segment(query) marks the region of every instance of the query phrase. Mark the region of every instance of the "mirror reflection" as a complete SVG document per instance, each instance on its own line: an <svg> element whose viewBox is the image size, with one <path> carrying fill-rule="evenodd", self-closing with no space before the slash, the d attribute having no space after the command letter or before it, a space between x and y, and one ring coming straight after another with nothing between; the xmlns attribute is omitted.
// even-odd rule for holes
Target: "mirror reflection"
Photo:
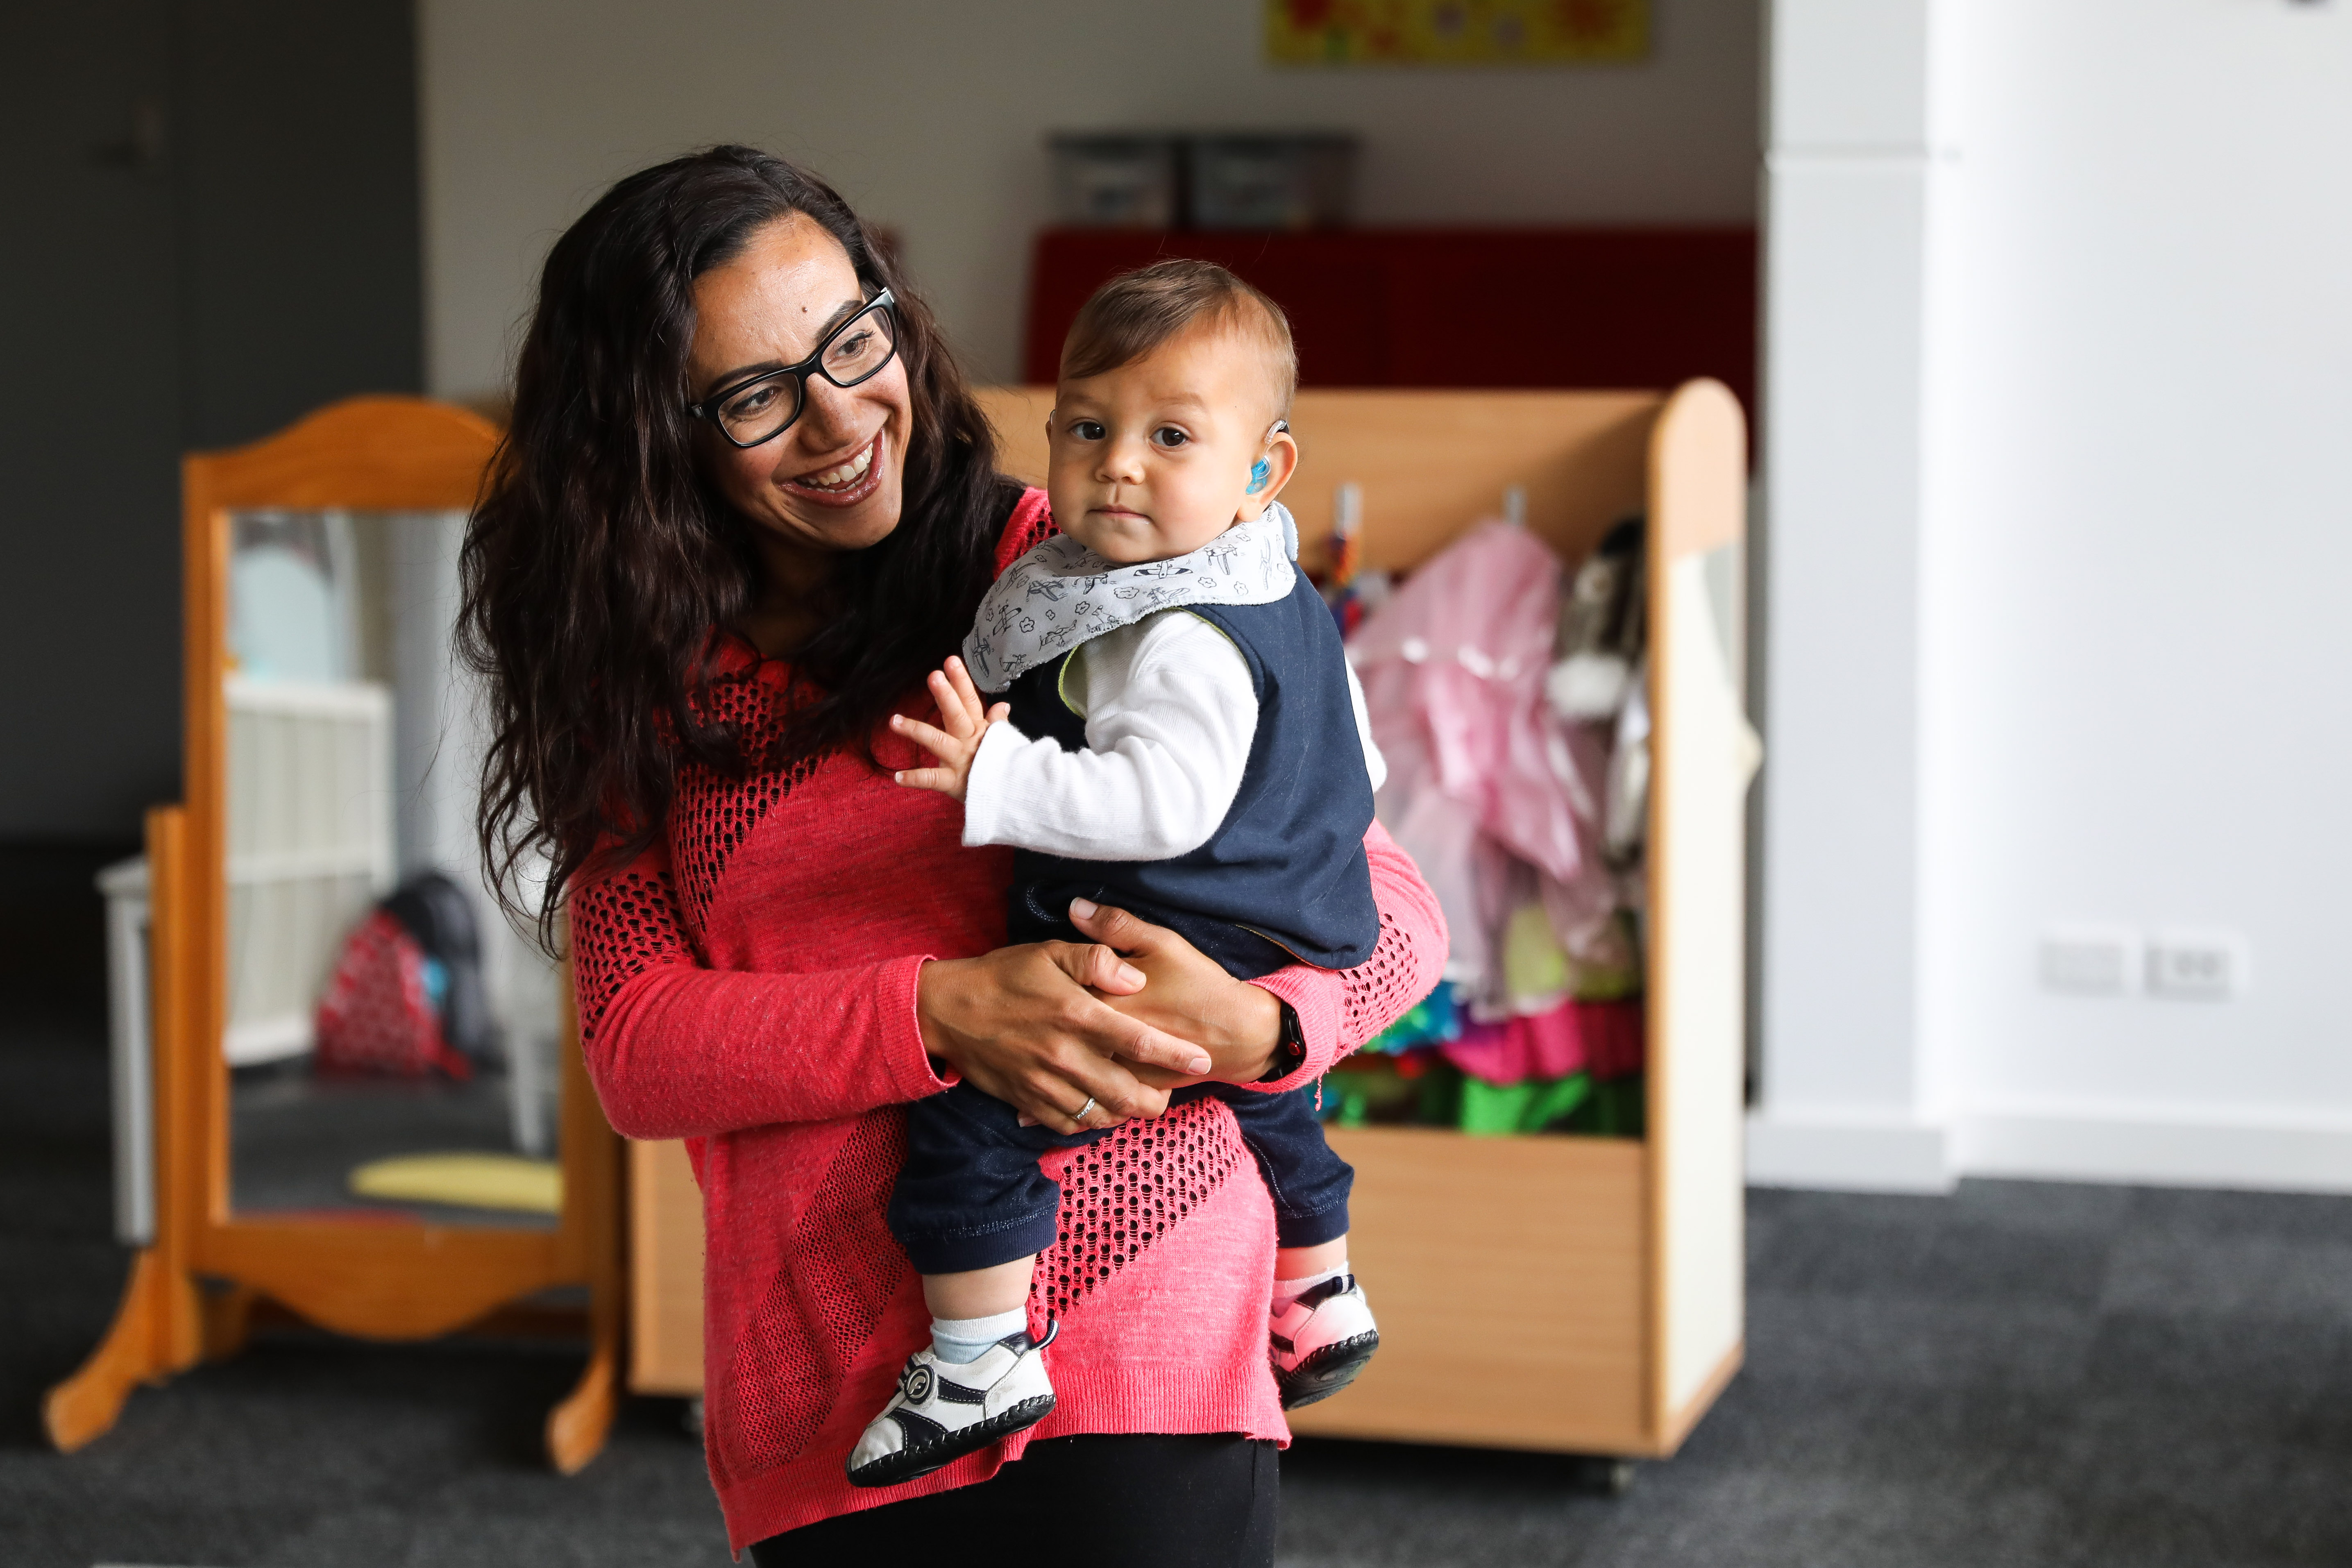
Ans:
<svg viewBox="0 0 2352 1568"><path fill-rule="evenodd" d="M445 1223L552 1226L561 1200L554 1155L558 976L507 924L483 886L473 826L481 742L479 713L451 650L464 514L255 510L232 518L226 763L226 868L230 931L224 1055L231 1074L232 1199L236 1209L379 1220L406 1215Z"/></svg>

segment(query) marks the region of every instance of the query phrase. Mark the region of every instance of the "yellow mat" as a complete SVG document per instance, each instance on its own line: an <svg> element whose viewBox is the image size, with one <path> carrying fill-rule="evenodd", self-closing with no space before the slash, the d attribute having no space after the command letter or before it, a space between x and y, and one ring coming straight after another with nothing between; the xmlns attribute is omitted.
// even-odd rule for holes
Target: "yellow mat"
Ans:
<svg viewBox="0 0 2352 1568"><path fill-rule="evenodd" d="M562 1174L557 1163L505 1154L477 1152L443 1152L397 1156L372 1162L352 1169L348 1184L355 1194L368 1198L555 1215L562 1210Z"/></svg>

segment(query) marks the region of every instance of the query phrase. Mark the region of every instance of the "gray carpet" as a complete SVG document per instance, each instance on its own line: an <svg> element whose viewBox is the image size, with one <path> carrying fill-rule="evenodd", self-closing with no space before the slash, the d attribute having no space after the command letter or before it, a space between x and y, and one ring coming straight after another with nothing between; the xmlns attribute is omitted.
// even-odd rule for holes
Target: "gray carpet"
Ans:
<svg viewBox="0 0 2352 1568"><path fill-rule="evenodd" d="M1751 1568L2244 1567L2352 1563L2352 1200L1972 1182L1949 1200L1752 1193L1748 1367L1675 1461L1645 1466L1621 1500L1580 1491L1568 1464L1540 1457L1328 1442L1301 1444L1286 1457L1282 1557L1288 1568L1476 1564ZM288 1333L131 1400L121 1426L85 1453L63 1458L38 1442L37 1398L104 1331L125 1266L111 1242L94 904L73 897L75 876L0 854L0 904L40 900L38 971L9 964L0 992L0 1563L13 1568L87 1568L98 1563L325 1568L389 1565L726 1563L715 1508L675 1401L631 1401L605 1454L578 1479L552 1479L536 1455L539 1421L577 1373L577 1354L478 1346L381 1348ZM21 922L0 907L0 952Z"/></svg>

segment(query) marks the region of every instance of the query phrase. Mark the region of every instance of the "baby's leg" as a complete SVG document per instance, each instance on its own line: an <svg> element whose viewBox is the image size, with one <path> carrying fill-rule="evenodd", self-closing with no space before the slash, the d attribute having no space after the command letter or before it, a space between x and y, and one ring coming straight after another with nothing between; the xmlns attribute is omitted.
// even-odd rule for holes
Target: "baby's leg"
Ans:
<svg viewBox="0 0 2352 1568"><path fill-rule="evenodd" d="M1278 1247L1276 1257L1275 1277L1278 1296L1284 1281L1306 1280L1346 1267L1348 1257L1347 1237L1344 1232L1336 1238L1305 1246Z"/></svg>
<svg viewBox="0 0 2352 1568"><path fill-rule="evenodd" d="M931 1314L932 1352L940 1363L964 1366L978 1359L993 1344L1026 1329L1028 1298L1035 1258L1034 1254L996 1266L922 1277L925 1302Z"/></svg>
<svg viewBox="0 0 2352 1568"><path fill-rule="evenodd" d="M1331 1396L1354 1379L1379 1347L1377 1326L1348 1262L1348 1205L1353 1172L1328 1146L1307 1089L1276 1095L1234 1089L1219 1092L1234 1111L1245 1142L1259 1163L1276 1210L1277 1248L1270 1305L1269 1342L1276 1377L1285 1408L1297 1408Z"/></svg>
<svg viewBox="0 0 2352 1568"><path fill-rule="evenodd" d="M848 1479L857 1486L887 1486L913 1479L1041 1420L1055 1403L1042 1355L1054 1332L1034 1340L1028 1331L1027 1300L1036 1255L1055 1237L1060 1190L1038 1167L1038 1153L1066 1140L1020 1124L1013 1110L965 1084L908 1107L906 1152L888 1207L889 1228L922 1277L925 1299L932 1315L930 1342L908 1358L895 1390L859 1437L846 1462Z"/></svg>

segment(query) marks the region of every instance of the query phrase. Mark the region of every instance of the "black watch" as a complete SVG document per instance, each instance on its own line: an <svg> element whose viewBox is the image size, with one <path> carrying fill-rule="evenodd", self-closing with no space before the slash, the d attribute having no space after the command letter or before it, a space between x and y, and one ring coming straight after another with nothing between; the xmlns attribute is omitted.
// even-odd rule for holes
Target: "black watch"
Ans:
<svg viewBox="0 0 2352 1568"><path fill-rule="evenodd" d="M1263 1082L1277 1081L1296 1071L1306 1059L1307 1049L1302 1025L1295 1010L1287 1001L1277 997L1280 1012L1280 1036L1273 1061L1258 1081Z"/></svg>

